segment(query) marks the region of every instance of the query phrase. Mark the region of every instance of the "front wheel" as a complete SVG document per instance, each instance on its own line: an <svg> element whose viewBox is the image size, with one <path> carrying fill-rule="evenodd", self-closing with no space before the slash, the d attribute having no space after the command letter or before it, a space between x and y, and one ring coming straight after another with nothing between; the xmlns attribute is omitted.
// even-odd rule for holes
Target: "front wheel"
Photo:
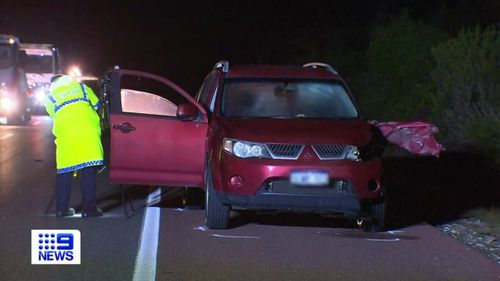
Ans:
<svg viewBox="0 0 500 281"><path fill-rule="evenodd" d="M371 219L367 222L363 223L362 228L364 231L371 232L380 232L384 230L385 224L385 220L386 204L385 200L381 199L371 203L370 206Z"/></svg>
<svg viewBox="0 0 500 281"><path fill-rule="evenodd" d="M205 197L206 219L206 224L208 228L213 229L226 229L228 226L230 212L230 208L226 205L221 202L220 201L215 192L213 185L212 175L210 170L208 167L205 173Z"/></svg>

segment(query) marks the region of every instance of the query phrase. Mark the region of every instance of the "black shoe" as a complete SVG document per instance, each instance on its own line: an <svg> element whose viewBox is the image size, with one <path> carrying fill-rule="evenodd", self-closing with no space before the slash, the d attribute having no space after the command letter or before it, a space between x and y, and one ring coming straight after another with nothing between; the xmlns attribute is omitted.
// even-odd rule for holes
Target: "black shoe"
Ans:
<svg viewBox="0 0 500 281"><path fill-rule="evenodd" d="M90 211L86 211L82 212L82 217L86 218L87 217L99 217L103 215L103 211L99 208L95 208L97 209Z"/></svg>
<svg viewBox="0 0 500 281"><path fill-rule="evenodd" d="M73 208L69 208L65 211L57 211L56 213L56 217L66 217L73 216L75 214L75 210Z"/></svg>

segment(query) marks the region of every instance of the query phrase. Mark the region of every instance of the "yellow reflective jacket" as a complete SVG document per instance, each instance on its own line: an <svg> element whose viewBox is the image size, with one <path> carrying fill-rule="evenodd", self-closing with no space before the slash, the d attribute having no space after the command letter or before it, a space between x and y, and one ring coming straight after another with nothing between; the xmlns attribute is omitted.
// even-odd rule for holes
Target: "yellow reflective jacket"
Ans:
<svg viewBox="0 0 500 281"><path fill-rule="evenodd" d="M98 99L90 87L76 81L67 76L63 76L55 81L50 88L50 93L45 100L45 106L46 110L53 120L53 134L55 137L57 174L74 171L85 167L103 165L103 150L101 140L101 132L99 116L96 111L99 105Z"/></svg>

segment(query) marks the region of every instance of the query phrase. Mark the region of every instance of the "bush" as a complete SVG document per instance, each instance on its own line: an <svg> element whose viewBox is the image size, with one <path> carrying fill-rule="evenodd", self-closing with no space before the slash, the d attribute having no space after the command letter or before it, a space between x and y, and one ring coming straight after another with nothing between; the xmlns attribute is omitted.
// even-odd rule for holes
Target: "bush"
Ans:
<svg viewBox="0 0 500 281"><path fill-rule="evenodd" d="M461 144L469 144L493 157L500 157L500 33L497 28L492 26L484 30L478 27L461 30L456 38L451 39L435 47L432 52L437 64L433 77L437 87L438 101L439 107L444 109L440 114L446 137L449 142Z"/></svg>

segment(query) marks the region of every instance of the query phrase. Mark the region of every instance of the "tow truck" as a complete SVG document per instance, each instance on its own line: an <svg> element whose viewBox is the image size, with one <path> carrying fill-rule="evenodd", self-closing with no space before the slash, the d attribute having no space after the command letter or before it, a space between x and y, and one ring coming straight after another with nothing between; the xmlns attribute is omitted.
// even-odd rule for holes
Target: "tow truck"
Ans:
<svg viewBox="0 0 500 281"><path fill-rule="evenodd" d="M20 50L20 44L19 40L16 36L4 34L0 34L0 117L0 121L7 124L18 123L25 123L31 119L31 108L28 101L28 85L26 76L22 67L26 57L26 53Z"/></svg>

